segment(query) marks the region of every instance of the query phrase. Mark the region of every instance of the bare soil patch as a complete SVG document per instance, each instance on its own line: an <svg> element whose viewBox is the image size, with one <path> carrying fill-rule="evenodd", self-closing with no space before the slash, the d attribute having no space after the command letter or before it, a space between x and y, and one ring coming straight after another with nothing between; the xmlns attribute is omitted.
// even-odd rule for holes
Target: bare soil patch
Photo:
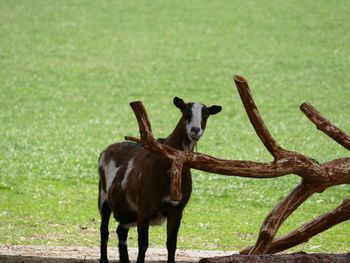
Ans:
<svg viewBox="0 0 350 263"><path fill-rule="evenodd" d="M38 263L36 262L45 263L61 263L65 262L74 263L78 263L82 262L87 263L94 263L98 262L99 256L99 247L75 247L53 246L33 246L11 245L0 245L0 263L27 263L31 262ZM176 259L177 262L197 262L201 259L207 257L224 256L231 255L238 252L228 251L219 251L197 250L181 250L177 250ZM163 248L149 248L146 255L146 262L166 262L167 258L167 250ZM118 253L116 248L109 248L108 254L110 262L118 262ZM129 248L130 261L136 261L137 255L137 248Z"/></svg>
<svg viewBox="0 0 350 263"><path fill-rule="evenodd" d="M189 263L202 261L200 263L244 263L292 263L296 262L309 263L350 263L350 253L340 254L310 253L299 252L299 253L276 254L256 255L239 255L238 252L232 251L187 250L178 250L176 256L176 263ZM36 263L97 263L99 259L99 247L75 247L53 246L33 246L11 245L0 245L0 263L27 263L31 262ZM146 261L154 263L166 262L167 256L167 251L163 248L149 248L146 255ZM118 262L118 254L116 248L109 248L109 256L110 262ZM137 257L137 248L129 248L129 255L132 262L135 262Z"/></svg>

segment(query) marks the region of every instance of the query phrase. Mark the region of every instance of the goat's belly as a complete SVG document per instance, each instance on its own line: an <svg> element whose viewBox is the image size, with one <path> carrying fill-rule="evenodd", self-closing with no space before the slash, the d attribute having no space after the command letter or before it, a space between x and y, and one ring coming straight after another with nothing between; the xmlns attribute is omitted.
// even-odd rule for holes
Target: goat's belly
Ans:
<svg viewBox="0 0 350 263"><path fill-rule="evenodd" d="M116 214L115 217L117 221L118 221L126 228L136 227L137 225L137 215L136 215L132 213L126 213L122 215L120 215ZM162 215L157 215L159 216L152 217L149 222L149 225L152 226L159 226L163 224L166 220L166 217Z"/></svg>
<svg viewBox="0 0 350 263"><path fill-rule="evenodd" d="M154 218L153 217L150 221L150 225L153 226L161 225L165 222L166 218L166 217L161 215L159 216L158 216Z"/></svg>
<svg viewBox="0 0 350 263"><path fill-rule="evenodd" d="M130 228L128 227L136 226L137 224L137 214L133 212L119 211L118 210L114 212L114 216L117 221L119 222L124 226Z"/></svg>

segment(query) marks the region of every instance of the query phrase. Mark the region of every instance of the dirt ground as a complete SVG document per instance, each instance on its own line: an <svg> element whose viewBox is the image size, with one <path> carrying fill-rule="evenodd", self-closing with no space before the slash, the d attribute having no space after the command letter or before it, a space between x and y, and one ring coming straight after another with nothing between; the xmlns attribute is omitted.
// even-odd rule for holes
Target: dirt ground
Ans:
<svg viewBox="0 0 350 263"><path fill-rule="evenodd" d="M45 263L62 263L66 262L73 263L78 263L82 262L87 263L94 263L98 262L99 256L99 247L74 247L52 246L37 246L5 245L0 245L0 263L27 263L31 262L38 263L36 262ZM176 257L176 261L184 263L187 262L198 262L201 258L218 256L231 255L238 252L230 251L219 251L197 250L177 250ZM166 249L160 248L149 248L146 255L146 262L166 262L167 257L167 253ZM108 254L110 262L117 262L118 258L117 248L109 248ZM129 256L131 261L136 261L137 255L137 248L129 248Z"/></svg>

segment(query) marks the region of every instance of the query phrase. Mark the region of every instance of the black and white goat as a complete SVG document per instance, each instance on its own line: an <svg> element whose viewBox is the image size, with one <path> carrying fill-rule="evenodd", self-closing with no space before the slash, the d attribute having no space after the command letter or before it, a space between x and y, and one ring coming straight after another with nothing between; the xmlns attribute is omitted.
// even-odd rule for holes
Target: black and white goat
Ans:
<svg viewBox="0 0 350 263"><path fill-rule="evenodd" d="M109 233L108 227L111 211L119 223L117 230L120 262L129 262L127 247L127 235L130 227L137 226L139 251L137 262L144 262L146 251L148 247L148 235L149 225L161 225L167 218L167 236L168 262L174 262L178 231L180 226L183 210L190 197L192 189L192 182L190 169L184 166L182 173L181 201L175 202L170 201L170 180L169 176L170 162L144 149L140 144L124 142L113 144L101 153L99 160L99 192L98 205L101 217L100 233L101 237L101 255L100 262L108 262L107 255L107 245ZM182 111L182 116L174 130L168 138L158 140L162 143L177 149L187 151L192 151L205 130L207 118L220 112L222 108L215 105L208 107L199 103L185 103L182 99L175 97L173 103Z"/></svg>

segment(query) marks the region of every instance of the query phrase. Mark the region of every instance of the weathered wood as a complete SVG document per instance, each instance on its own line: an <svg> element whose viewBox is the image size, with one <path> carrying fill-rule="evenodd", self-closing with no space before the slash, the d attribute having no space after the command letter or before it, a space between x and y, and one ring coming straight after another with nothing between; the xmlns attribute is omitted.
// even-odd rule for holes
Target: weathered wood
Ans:
<svg viewBox="0 0 350 263"><path fill-rule="evenodd" d="M310 253L299 252L301 253L281 254L275 254L253 255L236 255L220 257L208 258L201 259L199 263L294 263L298 262L307 263L346 263L350 262L350 254L337 254L315 253Z"/></svg>
<svg viewBox="0 0 350 263"><path fill-rule="evenodd" d="M332 123L319 112L308 102L304 102L300 107L301 111L316 125L316 128L328 135L330 137L348 150L350 150L350 136L349 136L343 131Z"/></svg>
<svg viewBox="0 0 350 263"><path fill-rule="evenodd" d="M172 166L170 173L171 186L170 187L170 197L172 201L180 201L181 199L181 177L183 165L182 161L174 160L173 159Z"/></svg>
<svg viewBox="0 0 350 263"><path fill-rule="evenodd" d="M350 158L343 158L320 164L311 158L299 153L286 150L279 146L270 133L264 122L252 97L248 84L245 79L235 75L234 80L249 118L258 136L274 158L273 162L260 162L229 160L224 160L204 154L180 151L161 144L153 138L151 126L146 111L141 102L135 102L131 104L138 122L141 135L141 139L130 137L125 138L141 143L147 149L172 161L171 180L171 199L175 201L179 199L181 191L181 170L183 165L208 172L232 176L256 178L272 178L292 174L296 174L302 178L301 183L274 208L267 216L262 226L255 246L246 249L241 253L262 254L276 251L277 246L274 250L274 244L282 243L281 247L290 247L305 241L313 235L303 234L307 238L293 239L288 236L295 236L299 232L293 232L278 239L274 238L281 224L309 197L316 192L322 192L329 187L341 184L350 184ZM350 144L350 137L324 117L308 103L304 103L301 108L308 118L315 123L316 127L347 148ZM335 214L342 220L335 219L332 212L325 218L330 220L323 224L318 221L311 221L306 229L316 228L309 232L316 234L349 218L348 202L345 202Z"/></svg>
<svg viewBox="0 0 350 263"><path fill-rule="evenodd" d="M317 191L317 186L313 185L309 185L302 182L298 185L277 205L274 208L268 215L263 223L255 246L251 250L248 254L267 254L271 246L272 241L279 228L286 219L291 214L309 197Z"/></svg>
<svg viewBox="0 0 350 263"><path fill-rule="evenodd" d="M241 98L243 104L251 123L255 130L258 136L263 143L267 149L275 159L278 157L278 153L285 151L277 143L267 128L254 101L249 88L247 81L243 77L239 76L234 76L234 80Z"/></svg>
<svg viewBox="0 0 350 263"><path fill-rule="evenodd" d="M204 154L188 152L184 152L161 144L151 136L146 135L141 137L142 140L127 136L124 139L134 141L142 144L147 149L162 156L171 160L180 159L193 168L213 173L236 176L254 178L271 178L283 176L287 174L296 174L308 181L312 181L324 183L329 181L329 177L323 173L321 165L313 160L298 153L287 151L283 151L284 154L282 158L272 162L255 162L249 161L227 160L221 159ZM134 112L139 120L139 114L146 116L143 112L144 108L141 102L134 102L141 105L133 108ZM145 126L148 121L143 121L138 123ZM149 131L149 128L140 128L141 133L144 130Z"/></svg>
<svg viewBox="0 0 350 263"><path fill-rule="evenodd" d="M267 253L271 254L286 250L297 245L308 241L312 237L336 225L345 221L350 220L350 197L343 201L341 205L334 209L315 218L292 232L277 238L272 241L271 246ZM239 253L243 254L248 254L254 246L246 248Z"/></svg>

